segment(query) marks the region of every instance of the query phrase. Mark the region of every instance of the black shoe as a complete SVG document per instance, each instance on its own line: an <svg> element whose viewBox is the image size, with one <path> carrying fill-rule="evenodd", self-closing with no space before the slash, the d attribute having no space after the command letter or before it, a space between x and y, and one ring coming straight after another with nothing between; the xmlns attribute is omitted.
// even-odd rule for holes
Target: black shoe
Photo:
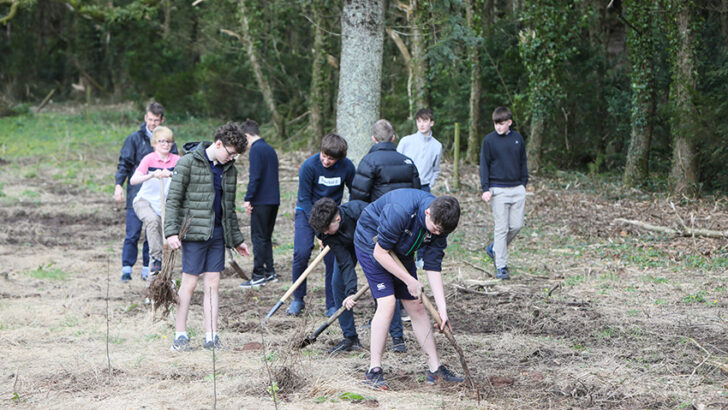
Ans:
<svg viewBox="0 0 728 410"><path fill-rule="evenodd" d="M279 281L275 272L272 273L267 275L266 274L265 279L266 283L274 283Z"/></svg>
<svg viewBox="0 0 728 410"><path fill-rule="evenodd" d="M499 279L504 280L508 280L510 279L509 272L507 267L505 267L497 269L496 278Z"/></svg>
<svg viewBox="0 0 728 410"><path fill-rule="evenodd" d="M329 354L340 353L338 352L358 351L363 350L363 348L359 341L358 337L354 338L345 338L342 340L335 346L329 349L328 352Z"/></svg>
<svg viewBox="0 0 728 410"><path fill-rule="evenodd" d="M404 339L402 338L393 338L392 346L391 351L398 353L406 353L407 351L406 345Z"/></svg>
<svg viewBox="0 0 728 410"><path fill-rule="evenodd" d="M428 370L426 381L429 384L434 384L441 381L448 382L457 383L465 381L463 378L457 376L441 364L436 372L432 372Z"/></svg>
<svg viewBox="0 0 728 410"><path fill-rule="evenodd" d="M263 278L257 278L259 279L254 278L251 280L246 281L240 284L239 287L244 289L259 288L260 286L264 286L266 282L266 278L262 277Z"/></svg>
<svg viewBox="0 0 728 410"><path fill-rule="evenodd" d="M383 371L381 367L377 367L369 370L366 374L364 383L369 386L375 389L388 390L388 386L383 376Z"/></svg>

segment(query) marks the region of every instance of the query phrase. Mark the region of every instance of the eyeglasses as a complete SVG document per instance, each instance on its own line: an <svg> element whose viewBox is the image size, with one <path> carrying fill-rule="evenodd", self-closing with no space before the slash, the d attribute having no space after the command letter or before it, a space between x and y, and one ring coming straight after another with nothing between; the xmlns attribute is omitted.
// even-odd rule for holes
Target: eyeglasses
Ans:
<svg viewBox="0 0 728 410"><path fill-rule="evenodd" d="M236 159L238 158L239 154L235 153L235 154L230 152L226 147L224 144L221 144L225 150L229 158Z"/></svg>
<svg viewBox="0 0 728 410"><path fill-rule="evenodd" d="M161 143L174 144L174 141L172 140L161 139L156 141L157 143Z"/></svg>

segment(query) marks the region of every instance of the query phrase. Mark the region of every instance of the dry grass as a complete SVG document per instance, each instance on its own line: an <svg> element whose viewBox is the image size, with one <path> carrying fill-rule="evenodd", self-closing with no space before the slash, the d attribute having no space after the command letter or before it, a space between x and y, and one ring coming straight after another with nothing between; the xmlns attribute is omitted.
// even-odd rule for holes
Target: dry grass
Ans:
<svg viewBox="0 0 728 410"><path fill-rule="evenodd" d="M449 314L483 400L479 403L463 386L427 386L423 381L425 363L409 326L405 325L408 354L385 353L384 364L392 391L375 392L360 384L369 361L367 352L330 356L326 352L342 335L335 324L304 350L291 346L323 323L323 267L312 273L305 317L287 318L283 308L261 329L258 323L289 286L297 166L305 154L282 155L282 201L275 233L277 271L284 279L261 289L241 292L234 274L222 275L220 325L224 350L217 353L217 401L219 408L274 408L269 388L274 380L281 408L395 407L400 408L683 408L688 407L723 408L728 405L728 385L719 364L728 363L727 278L721 264L726 258L726 241L700 238L670 238L611 223L617 216L675 227L683 220L708 229L727 229L728 207L725 199L681 201L652 195L620 192L609 185L565 180L535 180L527 207L527 226L511 247L510 263L515 277L490 296L463 293L447 286ZM143 302L145 287L136 268L131 284L118 283L124 213L110 198L55 185L51 181L41 187L41 202L3 200L0 210L0 337L4 358L0 371L0 404L22 408L176 408L181 407L210 408L213 402L211 353L202 349L202 289L193 296L189 325L196 351L184 354L170 353L173 319L158 320ZM469 189L477 170L467 166L463 169L465 188L458 194L463 208L462 224L452 236L443 271L446 283L470 279L485 280L492 265L483 252L492 230L490 212ZM106 359L106 260L111 257L110 338L112 377L108 378ZM12 196L30 182L7 166L0 168L5 194ZM443 336L435 336L444 362L461 374L457 356ZM373 309L368 299L356 311L357 326L366 323ZM53 268L66 273L66 280L50 278ZM368 347L369 330L360 328L360 339ZM345 393L361 395L365 401L356 404ZM247 165L239 167L242 181L246 181ZM241 224L247 232L248 217L240 214ZM253 260L241 261L248 272ZM450 168L446 165L442 176L449 178Z"/></svg>

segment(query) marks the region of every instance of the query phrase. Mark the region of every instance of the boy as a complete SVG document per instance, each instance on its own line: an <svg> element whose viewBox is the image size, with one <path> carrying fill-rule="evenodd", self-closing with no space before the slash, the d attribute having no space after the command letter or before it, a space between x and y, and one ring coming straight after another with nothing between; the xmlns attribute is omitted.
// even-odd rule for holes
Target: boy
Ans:
<svg viewBox="0 0 728 410"><path fill-rule="evenodd" d="M332 290L335 303L334 308L338 310L343 305L347 309L338 318L344 339L335 346L328 350L328 354L362 349L356 330L352 308L357 304L352 297L357 292L357 279L355 268L357 262L353 242L356 223L362 211L369 204L363 201L353 200L339 206L330 198L324 197L315 202L310 212L309 223L324 246L329 246L335 257L335 265L332 277Z"/></svg>
<svg viewBox="0 0 728 410"><path fill-rule="evenodd" d="M432 186L439 175L442 150L442 144L433 137L432 132L432 128L434 125L434 116L433 111L429 108L424 108L417 111L416 116L417 133L402 138L397 147L397 151L413 160L419 173L422 191L430 192Z"/></svg>
<svg viewBox="0 0 728 410"><path fill-rule="evenodd" d="M523 138L518 132L510 130L512 123L512 112L506 107L497 107L492 114L495 131L487 135L483 141L480 154L480 177L483 201L491 204L494 221L494 240L486 249L487 253L493 260L496 270L496 278L504 280L510 279L507 263L507 247L523 226L526 194L525 186L528 181L526 150Z"/></svg>
<svg viewBox="0 0 728 410"><path fill-rule="evenodd" d="M374 144L368 154L363 157L357 169L357 173L352 184L351 199L359 199L369 202L373 202L386 193L394 189L409 188L419 189L421 185L418 171L413 161L408 157L396 151L394 143L395 134L392 125L387 120L381 119L374 124L371 137ZM406 347L403 335L402 321L409 321L410 319L406 311L398 304L399 308L395 310L390 329L393 340L392 350L396 352L406 352Z"/></svg>
<svg viewBox="0 0 728 410"><path fill-rule="evenodd" d="M249 150L249 180L244 200L244 206L250 217L250 233L253 246L254 261L252 279L242 283L239 287L246 289L277 281L274 265L272 246L272 235L280 202L280 194L278 174L278 158L274 149L263 139L259 135L258 123L249 119L240 125L247 139L247 146Z"/></svg>
<svg viewBox="0 0 728 410"><path fill-rule="evenodd" d="M299 172L299 184L294 227L294 254L292 266L292 279L294 283L306 268L312 251L314 231L310 227L308 220L313 203L324 197L329 197L340 205L345 185L349 190L355 173L355 168L352 162L346 157L348 145L345 139L335 133L330 133L322 138L320 152L309 157L301 166ZM331 285L334 257L329 253L324 257L325 269L326 316L331 316L335 311ZM304 298L306 291L306 280L294 291L294 298L286 314L299 316L305 307Z"/></svg>
<svg viewBox="0 0 728 410"><path fill-rule="evenodd" d="M144 121L138 130L126 138L120 152L118 167L115 177L115 184L114 199L120 203L124 200L124 192L123 185L134 173L142 158L153 151L150 141L154 129L164 123L164 108L160 103L152 102L146 108ZM133 207L133 201L140 187L127 184L126 201L126 232L122 252L122 271L121 282L127 282L131 280L132 267L136 263L138 252L138 242L141 236L142 222L135 213ZM147 279L149 268L149 254L148 243L145 239L143 246L143 255L142 279ZM171 153L178 154L176 146L172 145Z"/></svg>
<svg viewBox="0 0 728 410"><path fill-rule="evenodd" d="M155 128L151 138L151 144L155 151L143 158L129 181L131 185L143 184L133 201L134 211L146 226L146 238L149 244L149 254L152 260L151 271L154 274L161 272L161 263L163 255L162 208L163 207L161 191L163 188L165 199L168 192L173 170L180 157L170 152L174 142L174 137L172 132L168 127L160 126Z"/></svg>
<svg viewBox="0 0 728 410"><path fill-rule="evenodd" d="M220 274L225 264L224 247L235 248L241 255L249 256L249 249L239 228L235 208L237 173L234 163L239 154L245 151L247 143L245 135L238 125L228 122L216 130L213 143L207 142L199 144L198 148L179 160L175 169L166 204L166 216L164 231L171 249L182 249L182 281L178 293L179 298L176 315L176 332L172 350L181 351L192 350L186 330L186 323L191 299L200 274L204 274L204 292L203 303L205 334L204 349L219 349L221 345L217 334L218 294ZM188 214L190 219L189 229L183 239L178 236L183 220Z"/></svg>
<svg viewBox="0 0 728 410"><path fill-rule="evenodd" d="M441 330L446 326L450 327L441 274L441 263L447 243L447 235L457 227L460 214L459 202L454 197L446 196L436 198L431 194L417 189L402 189L389 192L365 208L358 221L354 239L356 256L365 274L373 296L377 299L378 306L371 325L370 365L364 382L372 387L386 390L388 386L384 379L381 363L388 328L395 309L396 299L400 299L410 316L415 335L427 358L429 369L426 378L427 383L434 383L439 380L450 382L463 382L462 378L456 376L439 362L429 317L420 300L422 286L417 278L413 254L419 248L423 256L424 266L442 322ZM390 252L395 253L407 269L402 269L395 261Z"/></svg>

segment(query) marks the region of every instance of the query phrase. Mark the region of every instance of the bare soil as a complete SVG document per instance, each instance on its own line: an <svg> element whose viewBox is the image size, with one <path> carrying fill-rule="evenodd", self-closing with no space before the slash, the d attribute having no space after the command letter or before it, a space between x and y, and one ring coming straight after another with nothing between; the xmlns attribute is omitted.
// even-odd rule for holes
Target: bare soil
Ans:
<svg viewBox="0 0 728 410"><path fill-rule="evenodd" d="M325 352L342 337L336 323L312 345L300 350L295 345L324 322L323 267L314 271L309 279L306 314L299 318L286 317L283 307L263 329L258 324L290 284L297 170L307 153L281 154L281 206L274 235L276 268L281 280L257 290L240 290L240 279L227 269L221 282L220 331L225 349L214 354L202 349L202 290L195 293L188 326L197 350L183 354L171 352L174 314L160 320L145 303L139 262L128 285L120 283L120 251L124 228L124 210L107 195L61 185L41 172L31 180L18 175L7 157L0 162L0 177L6 197L0 199L0 342L3 359L0 368L0 404L22 408L275 408L339 408L344 407L433 408L728 408L728 333L726 260L728 239L666 236L613 222L619 217L679 228L683 225L728 231L728 201L724 198L689 200L631 191L584 177L535 178L529 186L526 226L509 248L513 280L494 284L492 263L483 250L493 236L490 208L479 199L476 167L464 166L458 196L463 210L460 226L452 235L443 268L450 317L478 389L424 384L426 364L409 325L405 323L407 354L385 353L384 366L391 391L372 391L361 384L369 362L368 351L331 356ZM363 344L368 348L369 332L365 327L374 310L369 297L358 306L355 317ZM457 354L442 335L435 335L442 360L462 375ZM454 188L450 164L446 164L435 194L443 194ZM35 200L12 199L30 184L41 193ZM247 161L239 164L241 192L247 180ZM56 280L41 273L56 270L67 274ZM235 258L249 273L253 259ZM247 238L249 216L238 213ZM104 171L112 176L113 165Z"/></svg>

